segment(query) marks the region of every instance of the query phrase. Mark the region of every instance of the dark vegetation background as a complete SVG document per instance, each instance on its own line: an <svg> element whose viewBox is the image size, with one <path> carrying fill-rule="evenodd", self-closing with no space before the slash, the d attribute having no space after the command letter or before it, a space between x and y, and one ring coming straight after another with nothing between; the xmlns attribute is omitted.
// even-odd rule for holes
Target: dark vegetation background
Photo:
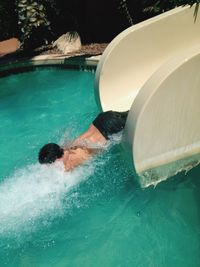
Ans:
<svg viewBox="0 0 200 267"><path fill-rule="evenodd" d="M159 1L153 0L0 0L0 41L13 37L17 37L22 43L24 49L31 49L48 44L55 40L61 35L67 32L77 31L81 38L83 44L96 43L108 43L119 33L123 30L132 25L139 22L171 9L177 6L187 4L196 4L198 9L199 0L195 1L183 0L163 0Z"/></svg>

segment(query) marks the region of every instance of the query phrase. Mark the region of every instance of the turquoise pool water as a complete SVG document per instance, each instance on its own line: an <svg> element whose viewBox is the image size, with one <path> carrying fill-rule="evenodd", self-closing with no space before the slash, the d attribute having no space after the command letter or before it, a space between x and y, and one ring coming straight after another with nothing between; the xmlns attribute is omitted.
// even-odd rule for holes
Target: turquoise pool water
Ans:
<svg viewBox="0 0 200 267"><path fill-rule="evenodd" d="M94 73L60 69L47 68L21 74L8 76L0 79L0 203L0 266L18 267L26 267L105 266L119 266L144 267L148 266L167 267L171 266L184 267L200 267L200 168L195 168L186 175L180 174L160 184L155 188L141 189L134 178L132 171L126 162L125 151L118 140L121 136L117 136L112 144L101 154L90 162L71 173L64 173L59 165L48 167L37 164L37 154L39 149L43 144L51 141L62 143L72 139L85 130L92 120L99 112L95 102L93 93Z"/></svg>

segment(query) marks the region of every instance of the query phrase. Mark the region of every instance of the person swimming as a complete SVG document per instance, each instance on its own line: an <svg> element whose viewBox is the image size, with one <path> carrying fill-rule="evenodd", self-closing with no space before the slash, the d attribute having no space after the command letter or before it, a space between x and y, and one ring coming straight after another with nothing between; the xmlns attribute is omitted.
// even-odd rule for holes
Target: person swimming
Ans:
<svg viewBox="0 0 200 267"><path fill-rule="evenodd" d="M101 146L103 146L107 141L112 134L116 134L124 129L126 121L128 115L128 111L124 112L109 111L101 113L97 116L89 127L88 130L78 137L72 142L62 147L54 143L50 143L46 144L41 148L39 152L38 159L41 164L50 164L56 161L62 161L64 165L66 171L71 171L76 167L80 165L90 158L94 154L95 154L101 150Z"/></svg>

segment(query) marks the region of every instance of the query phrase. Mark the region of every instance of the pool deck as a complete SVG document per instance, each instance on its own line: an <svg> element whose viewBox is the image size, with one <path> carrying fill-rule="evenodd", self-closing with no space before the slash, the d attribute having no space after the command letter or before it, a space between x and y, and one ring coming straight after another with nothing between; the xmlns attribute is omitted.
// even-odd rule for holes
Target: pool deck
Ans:
<svg viewBox="0 0 200 267"><path fill-rule="evenodd" d="M6 76L12 74L32 70L36 67L45 66L56 66L62 68L85 70L91 71L95 71L102 54L107 47L108 43L97 43L85 44L81 46L81 49L71 52L64 54L58 49L49 45L40 47L31 51L20 49L20 44L19 40L15 38L12 38L7 40L0 42L0 77Z"/></svg>
<svg viewBox="0 0 200 267"><path fill-rule="evenodd" d="M70 57L63 54L51 54L49 55L39 55L31 58L32 63L35 65L41 65L52 64L65 64L67 60L68 61L75 62L78 60L79 62L81 57L83 62L84 61L86 65L97 66L98 63L101 57L101 55L95 56L86 57L80 56Z"/></svg>
<svg viewBox="0 0 200 267"><path fill-rule="evenodd" d="M0 77L3 77L9 75L13 73L18 73L34 69L35 67L46 66L55 66L63 68L77 69L82 70L95 71L98 63L101 57L101 55L89 56L84 55L76 56L70 56L62 54L48 54L44 55L39 55L31 57L21 58L10 58L3 60L0 61Z"/></svg>

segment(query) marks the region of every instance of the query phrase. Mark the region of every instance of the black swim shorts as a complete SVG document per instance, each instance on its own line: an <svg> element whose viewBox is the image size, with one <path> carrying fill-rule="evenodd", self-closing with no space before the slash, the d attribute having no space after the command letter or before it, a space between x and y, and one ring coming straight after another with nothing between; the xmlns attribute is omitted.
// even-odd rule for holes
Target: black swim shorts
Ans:
<svg viewBox="0 0 200 267"><path fill-rule="evenodd" d="M106 139L109 139L109 135L111 135L115 133L117 133L123 129L124 129L128 113L128 111L124 112L108 111L107 112L103 112L98 115L93 122L93 124L101 133Z"/></svg>

